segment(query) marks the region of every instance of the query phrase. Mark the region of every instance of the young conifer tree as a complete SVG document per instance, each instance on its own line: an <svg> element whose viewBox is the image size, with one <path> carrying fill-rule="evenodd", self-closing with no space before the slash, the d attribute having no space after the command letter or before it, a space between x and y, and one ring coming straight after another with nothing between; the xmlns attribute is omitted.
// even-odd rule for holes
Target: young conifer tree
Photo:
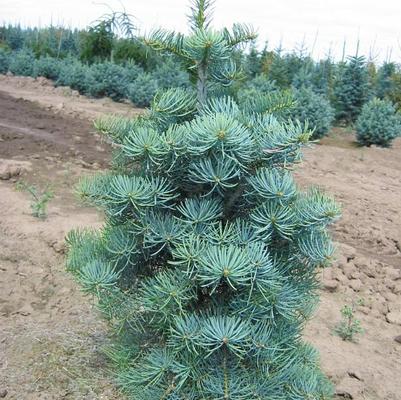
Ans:
<svg viewBox="0 0 401 400"><path fill-rule="evenodd" d="M380 99L386 99L390 98L396 86L393 77L396 73L397 69L397 65L392 62L385 62L378 70L376 82L376 96Z"/></svg>
<svg viewBox="0 0 401 400"><path fill-rule="evenodd" d="M348 62L345 64L340 64L338 74L337 80L334 85L334 104L336 111L336 118L347 123L351 123L355 122L359 115L364 104L368 101L370 93L369 82L369 76L366 61L363 56L354 56L349 58Z"/></svg>
<svg viewBox="0 0 401 400"><path fill-rule="evenodd" d="M191 29L189 36L158 30L145 40L155 50L171 52L179 56L193 77L194 89L174 88L158 94L147 113L133 120L112 119L97 122L98 129L109 135L117 150L111 172L84 180L81 184L82 197L105 210L106 222L101 232L75 231L69 235L68 267L82 285L84 291L97 297L99 307L116 331L116 344L107 351L117 367L119 383L133 400L204 400L215 399L240 400L261 399L270 400L331 399L331 385L320 370L317 351L301 339L302 330L317 302L317 268L328 264L334 250L325 227L339 216L337 204L316 188L303 193L297 187L291 174L291 166L300 160L300 150L308 141L310 133L297 123L281 124L276 116L293 102L287 95L280 93L261 95L244 103L240 108L232 98L222 95L235 78L238 71L232 57L237 46L255 38L253 31L245 25L234 25L232 30L215 31L210 28L211 1L193 0L190 18Z"/></svg>

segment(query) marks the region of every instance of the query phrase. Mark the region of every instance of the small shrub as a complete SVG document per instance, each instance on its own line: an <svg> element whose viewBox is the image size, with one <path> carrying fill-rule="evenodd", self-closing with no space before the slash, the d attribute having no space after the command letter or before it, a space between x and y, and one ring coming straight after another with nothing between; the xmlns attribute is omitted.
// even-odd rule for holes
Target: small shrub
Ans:
<svg viewBox="0 0 401 400"><path fill-rule="evenodd" d="M310 88L304 87L300 89L294 90L294 96L295 104L289 111L287 115L291 120L298 120L302 123L308 123L308 126L313 129L312 139L319 139L326 135L330 130L334 117L334 111L329 102L324 96L316 93Z"/></svg>
<svg viewBox="0 0 401 400"><path fill-rule="evenodd" d="M355 335L363 333L363 329L362 328L359 320L355 318L355 304L350 305L352 306L346 305L341 309L342 319L340 323L336 327L334 332L345 341L356 341Z"/></svg>
<svg viewBox="0 0 401 400"><path fill-rule="evenodd" d="M89 71L91 77L88 81L87 93L92 96L97 97L102 97L106 96L116 101L119 101L125 97L127 97L127 90L128 78L126 69L123 67L110 62L103 63L92 65Z"/></svg>
<svg viewBox="0 0 401 400"><path fill-rule="evenodd" d="M10 60L10 56L9 53L4 50L0 48L0 74L5 74L8 72Z"/></svg>
<svg viewBox="0 0 401 400"><path fill-rule="evenodd" d="M33 69L35 61L35 58L33 54L30 50L22 50L12 54L10 60L9 69L14 75L25 76L33 76Z"/></svg>
<svg viewBox="0 0 401 400"><path fill-rule="evenodd" d="M61 66L59 77L56 82L56 86L68 86L73 89L77 90L81 93L87 93L89 86L93 85L92 78L90 74L89 67L80 63L81 62L72 61L74 62L67 62Z"/></svg>
<svg viewBox="0 0 401 400"><path fill-rule="evenodd" d="M146 107L150 105L151 101L155 95L158 90L158 85L156 80L151 75L146 73L142 73L137 77L133 83L129 85L128 90L128 97L136 106L141 107Z"/></svg>
<svg viewBox="0 0 401 400"><path fill-rule="evenodd" d="M40 76L48 79L55 80L59 77L60 72L61 68L61 64L59 60L51 57L42 57L35 61L33 69L33 76L36 77Z"/></svg>
<svg viewBox="0 0 401 400"><path fill-rule="evenodd" d="M400 135L401 131L401 121L400 116L396 114L395 106L389 101L375 98L365 104L360 115L357 120L356 129L357 140L361 145L370 147L372 144L384 147L389 147L393 139Z"/></svg>
<svg viewBox="0 0 401 400"><path fill-rule="evenodd" d="M54 197L53 191L47 186L42 192L34 186L29 185L23 182L19 182L17 185L17 189L19 190L28 192L31 196L31 205L32 215L38 218L45 219L47 215L47 205L50 200Z"/></svg>

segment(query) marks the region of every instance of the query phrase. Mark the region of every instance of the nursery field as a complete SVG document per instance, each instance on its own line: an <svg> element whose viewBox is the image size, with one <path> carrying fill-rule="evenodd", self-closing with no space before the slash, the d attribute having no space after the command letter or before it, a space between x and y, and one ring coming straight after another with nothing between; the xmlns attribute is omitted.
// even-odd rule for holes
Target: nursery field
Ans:
<svg viewBox="0 0 401 400"><path fill-rule="evenodd" d="M56 88L46 79L21 78L0 75L0 393L0 399L123 399L110 379L107 362L100 349L108 342L107 328L93 307L91 298L83 296L77 285L64 270L64 236L72 228L82 226L99 226L103 215L81 205L74 194L73 187L79 177L107 168L112 148L94 132L92 120L104 114L134 115L142 111L123 103L114 103L108 99L88 99L67 88ZM341 203L343 209L342 218L334 225L333 233L337 248L336 261L332 267L321 272L322 289L320 306L307 328L306 337L320 350L323 370L335 384L338 399L375 400L400 400L401 393L401 138L396 139L392 148L364 148L356 146L354 132L345 128L335 128L321 143L305 151L305 160L295 172L297 183L302 186L321 185ZM31 216L29 194L16 188L17 181L44 188L49 184L55 196L49 203L47 219L43 220ZM344 341L332 333L341 318L340 310L345 305L357 304L355 314L364 331L355 342Z"/></svg>

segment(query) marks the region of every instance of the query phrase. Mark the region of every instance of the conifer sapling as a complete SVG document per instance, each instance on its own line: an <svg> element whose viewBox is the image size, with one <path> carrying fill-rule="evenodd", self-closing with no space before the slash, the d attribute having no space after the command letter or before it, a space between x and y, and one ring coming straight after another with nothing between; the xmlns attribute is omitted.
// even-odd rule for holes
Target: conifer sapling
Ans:
<svg viewBox="0 0 401 400"><path fill-rule="evenodd" d="M401 135L401 118L400 114L396 112L394 105L388 100L381 100L377 98L374 98L363 106L362 111L356 122L356 137L359 144L370 147L371 145L375 145L383 147L390 147L393 141L396 137Z"/></svg>
<svg viewBox="0 0 401 400"><path fill-rule="evenodd" d="M189 19L191 28L189 36L158 29L145 39L153 49L175 53L191 75L194 89L176 88L157 93L148 112L133 120L114 119L98 121L97 128L111 138L117 148L112 171L81 181L82 197L105 211L106 221L102 231L80 230L69 234L68 268L82 285L84 291L97 297L99 307L116 331L116 344L107 351L117 368L119 382L130 398L137 400L276 399L330 399L332 391L330 383L320 370L317 352L301 339L302 329L317 303L317 267L328 264L334 250L325 227L338 217L339 210L335 202L316 188L302 193L297 187L291 174L291 166L300 160L302 147L307 144L310 134L300 123L281 123L276 115L293 103L289 95L278 92L250 99L239 106L232 98L222 95L240 71L233 59L235 48L255 38L252 28L237 24L230 30L215 31L210 28L211 1L193 0Z"/></svg>
<svg viewBox="0 0 401 400"><path fill-rule="evenodd" d="M340 65L338 68L338 76L334 88L334 103L336 111L336 119L345 121L347 123L355 122L363 106L369 97L369 77L365 59L363 56L355 56L349 58L348 63Z"/></svg>

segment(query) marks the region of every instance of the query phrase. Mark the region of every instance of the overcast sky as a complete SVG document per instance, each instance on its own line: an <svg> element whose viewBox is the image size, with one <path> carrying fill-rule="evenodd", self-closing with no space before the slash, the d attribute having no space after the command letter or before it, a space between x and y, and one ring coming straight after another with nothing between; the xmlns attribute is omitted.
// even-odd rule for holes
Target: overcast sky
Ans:
<svg viewBox="0 0 401 400"><path fill-rule="evenodd" d="M360 41L360 53L373 55L379 61L385 59L390 55L392 60L401 62L401 0L229 0L217 0L215 6L215 27L231 26L233 22L243 22L252 24L258 31L260 45L267 40L271 49L277 46L282 42L284 48L289 50L304 42L313 52L314 57L323 57L330 49L335 56L341 57L344 40L346 40L346 54L354 54L358 37ZM0 22L19 22L24 25L46 25L51 22L80 27L84 27L106 11L105 2L117 11L121 9L120 0L0 0ZM121 0L127 11L135 16L142 32L160 26L185 32L188 0Z"/></svg>

